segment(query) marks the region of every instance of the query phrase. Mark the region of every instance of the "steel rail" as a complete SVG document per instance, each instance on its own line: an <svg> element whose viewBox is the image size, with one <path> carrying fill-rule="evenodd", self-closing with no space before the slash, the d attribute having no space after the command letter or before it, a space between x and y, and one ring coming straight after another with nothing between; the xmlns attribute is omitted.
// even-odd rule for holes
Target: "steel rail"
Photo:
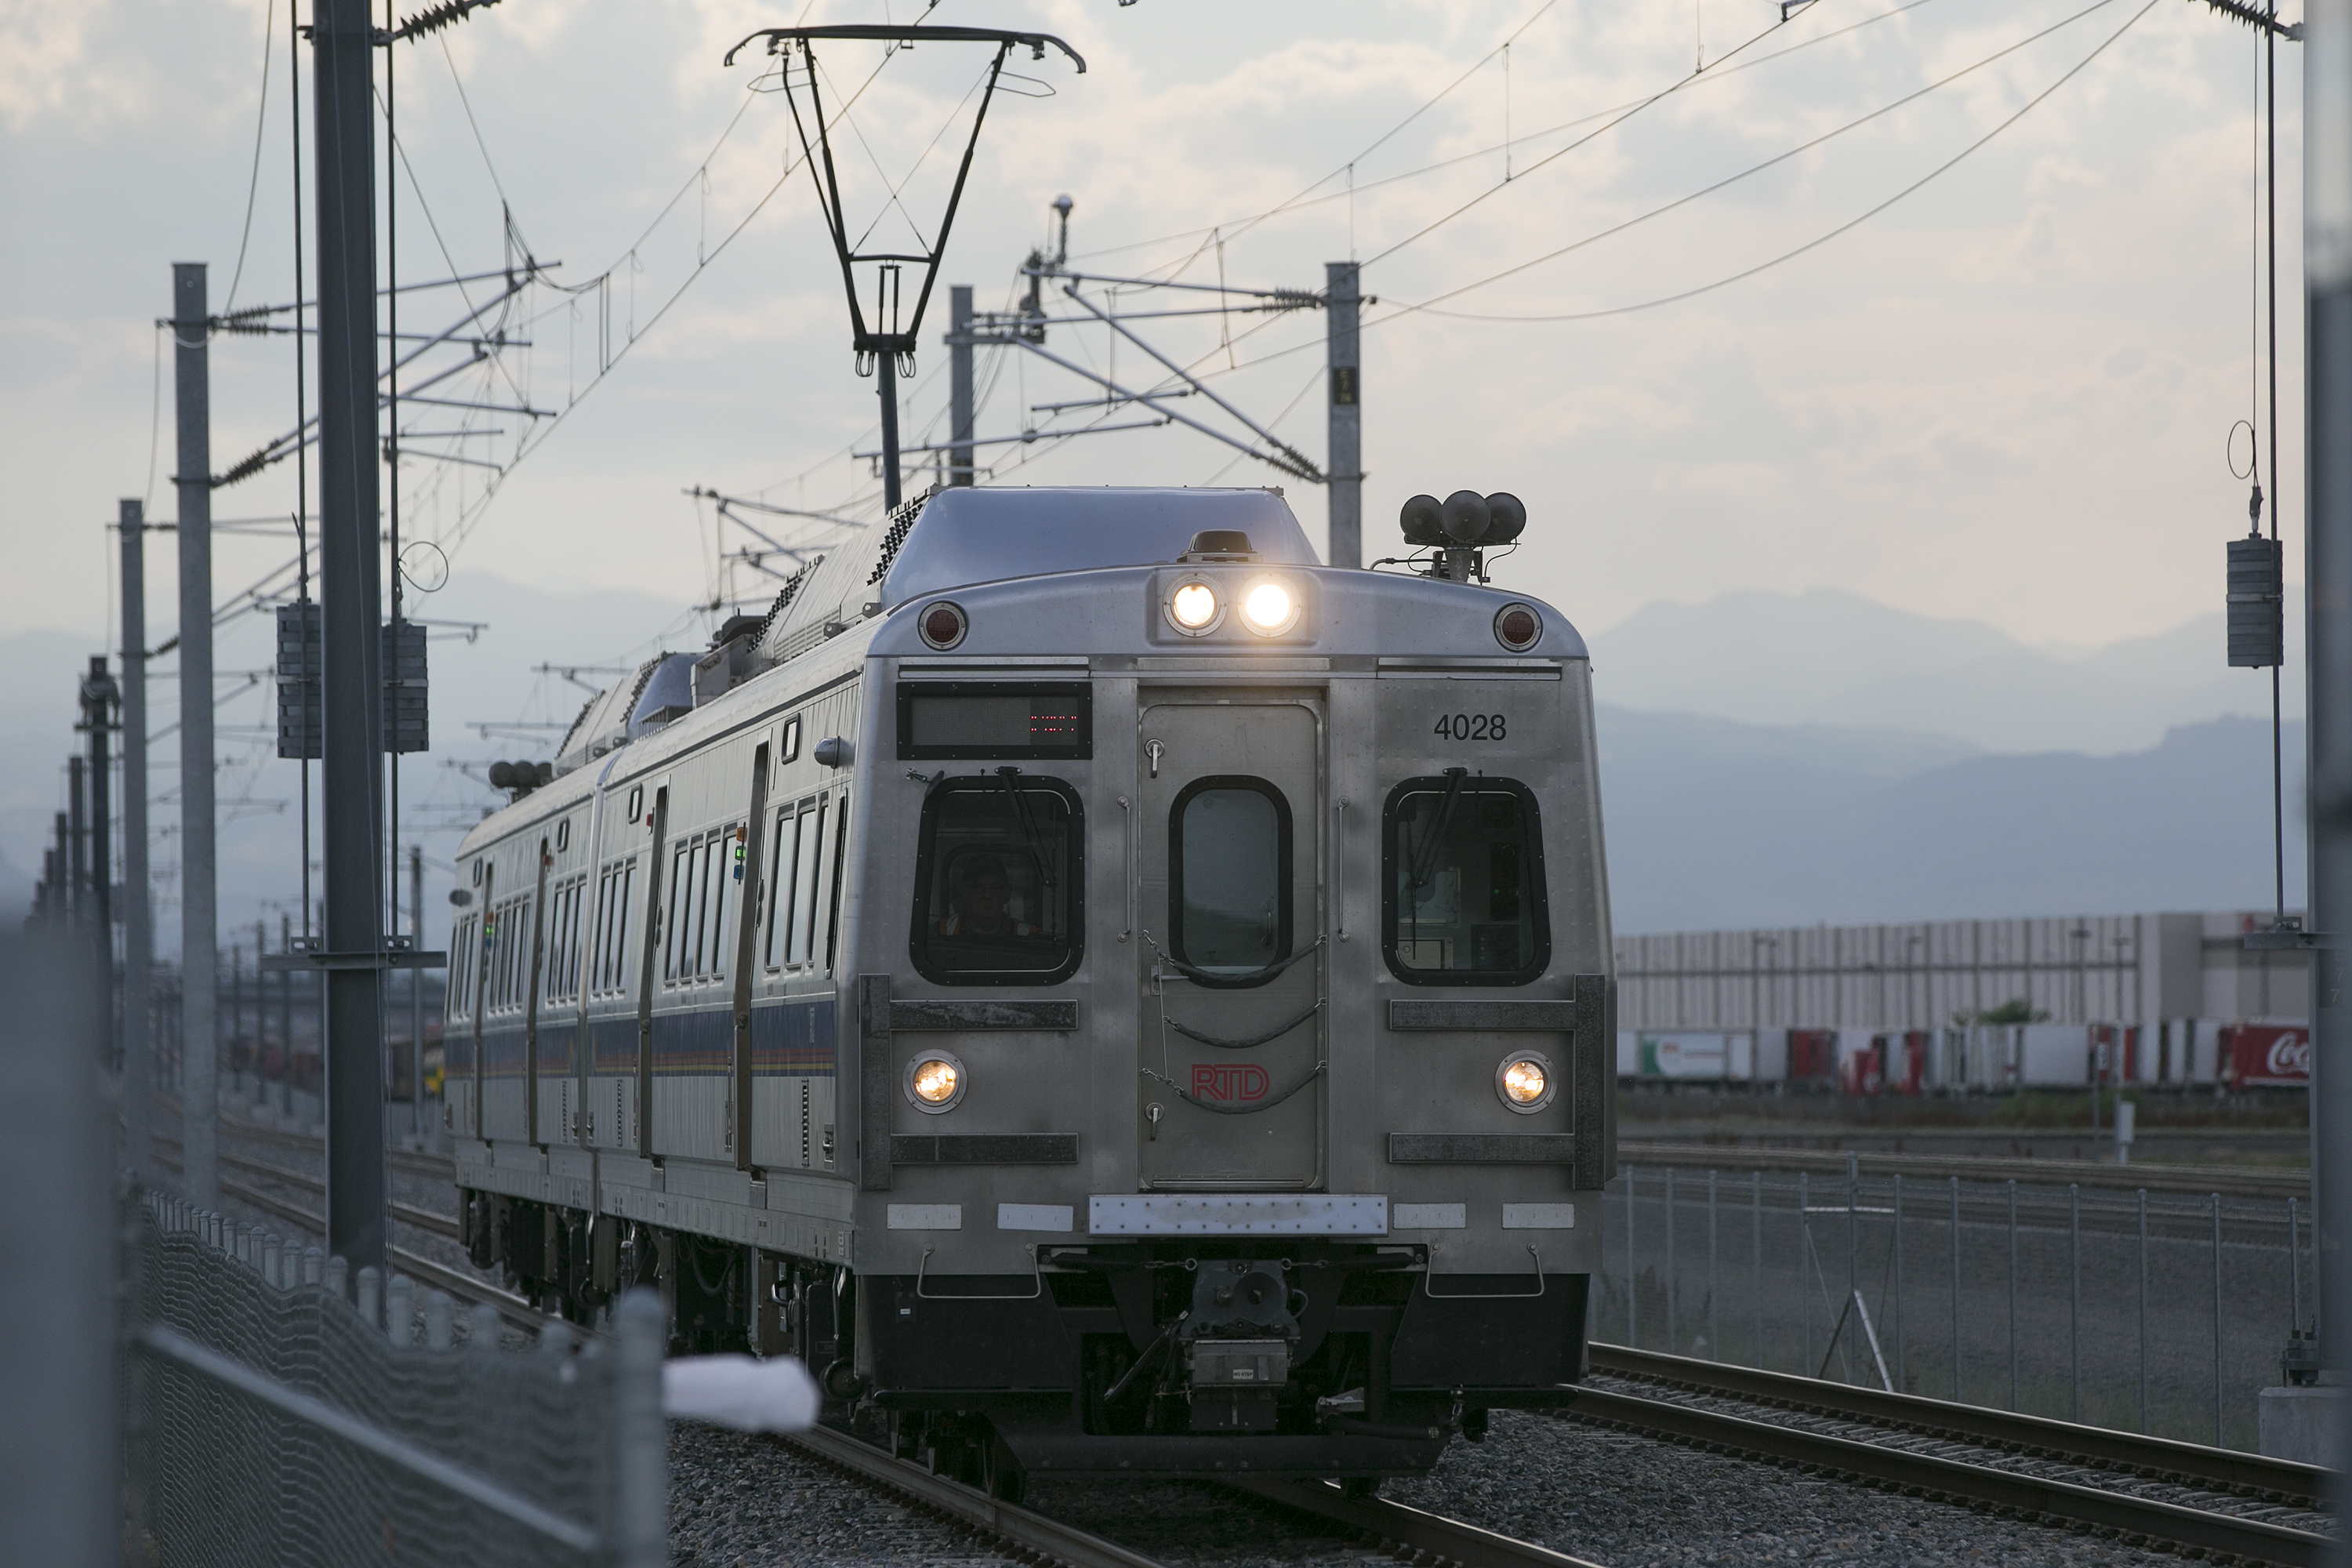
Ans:
<svg viewBox="0 0 2352 1568"><path fill-rule="evenodd" d="M1381 1546L1403 1548L1469 1568L1597 1568L1591 1562L1384 1499L1348 1499L1339 1487L1328 1482L1225 1478L1225 1484L1287 1507L1301 1510L1378 1539Z"/></svg>
<svg viewBox="0 0 2352 1568"><path fill-rule="evenodd" d="M404 1273L464 1300L493 1306L506 1321L534 1332L553 1319L524 1299L396 1245L389 1250L391 1258ZM224 1194L300 1226L311 1234L323 1236L323 1222L316 1212L247 1184L225 1179L219 1184ZM398 1213L410 1205L394 1205L396 1219L404 1217ZM177 1162L166 1158L161 1163L176 1165ZM429 1211L410 1210L419 1215Z"/></svg>
<svg viewBox="0 0 2352 1568"><path fill-rule="evenodd" d="M2329 1473L2321 1468L2259 1455L1932 1398L1595 1342L1589 1347L1591 1370L1799 1410L1873 1423L2165 1480L2316 1509Z"/></svg>
<svg viewBox="0 0 2352 1568"><path fill-rule="evenodd" d="M221 1166L234 1168L293 1185L323 1198L325 1188L324 1179L266 1162L225 1152L216 1156ZM390 1205L392 1215L398 1222L453 1240L462 1240L458 1221L450 1215L404 1203L394 1202ZM161 1135L154 1140L160 1147L180 1148L180 1140Z"/></svg>
<svg viewBox="0 0 2352 1568"><path fill-rule="evenodd" d="M1567 1418L1834 1475L1932 1500L2000 1510L2034 1521L2106 1532L2131 1542L2158 1542L2202 1552L2294 1568L2322 1568L2336 1548L2327 1536L2259 1521L1960 1460L1916 1452L1674 1403L1588 1387L1580 1390Z"/></svg>
<svg viewBox="0 0 2352 1568"><path fill-rule="evenodd" d="M2063 1188L2070 1184L2127 1192L2143 1187L2151 1192L2258 1198L2306 1197L2310 1189L2308 1171L2206 1165L2104 1164L2095 1162L1860 1152L1854 1155L1860 1173L1981 1182L2016 1181L2021 1184ZM1621 1140L1616 1146L1621 1163L1641 1167L1809 1173L1843 1176L1849 1154L1842 1151L1745 1147L1695 1142Z"/></svg>
<svg viewBox="0 0 2352 1568"><path fill-rule="evenodd" d="M1023 1506L992 1498L982 1491L842 1433L822 1426L804 1432L772 1435L763 1439L793 1449L866 1482L892 1489L951 1522L1010 1545L1016 1562L1040 1557L1070 1568L1163 1568L1156 1560Z"/></svg>

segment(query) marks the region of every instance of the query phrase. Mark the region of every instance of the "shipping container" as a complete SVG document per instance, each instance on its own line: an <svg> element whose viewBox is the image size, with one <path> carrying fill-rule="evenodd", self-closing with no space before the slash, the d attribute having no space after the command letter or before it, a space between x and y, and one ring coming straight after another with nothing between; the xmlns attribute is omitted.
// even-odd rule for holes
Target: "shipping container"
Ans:
<svg viewBox="0 0 2352 1568"><path fill-rule="evenodd" d="M2235 1088L2269 1087L2307 1088L2310 1082L2311 1051L2309 1028L2298 1026L2241 1024L2221 1030L2222 1081Z"/></svg>
<svg viewBox="0 0 2352 1568"><path fill-rule="evenodd" d="M1833 1088L1838 1079L1838 1036L1835 1030L1801 1029L1787 1031L1785 1075L1791 1084Z"/></svg>
<svg viewBox="0 0 2352 1568"><path fill-rule="evenodd" d="M2090 1031L2083 1025L2045 1025L2019 1026L2018 1084L2028 1087L2087 1087L2090 1074Z"/></svg>

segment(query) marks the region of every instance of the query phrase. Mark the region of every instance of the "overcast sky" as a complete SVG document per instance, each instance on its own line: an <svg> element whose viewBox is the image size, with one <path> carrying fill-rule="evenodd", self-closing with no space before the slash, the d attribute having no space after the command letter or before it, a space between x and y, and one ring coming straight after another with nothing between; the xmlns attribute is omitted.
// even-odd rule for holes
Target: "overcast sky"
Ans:
<svg viewBox="0 0 2352 1568"><path fill-rule="evenodd" d="M2078 648L2163 630L2221 607L2222 541L2244 526L2246 487L2226 455L2230 427L2256 407L2257 43L2191 0L1820 0L1781 25L1777 0L1603 5L1586 1L942 0L931 20L1052 30L1087 61L1014 59L982 133L907 403L910 444L943 434L947 285L971 283L984 309L1010 304L1024 253L1051 239L1054 196L1073 196L1072 266L1104 275L1314 289L1332 259L1363 260L1366 554L1393 550L1396 506L1413 491L1517 490L1532 515L1525 546L1499 574L1602 631L1653 601L1823 586ZM765 598L773 581L723 557L751 542L687 488L873 516L874 383L854 374L842 285L772 64L720 58L758 26L908 18L918 1L508 0L397 56L399 276L405 284L497 269L522 251L560 268L499 311L510 347L437 385L459 402L520 403L561 419L410 405L411 445L476 459L403 467L403 527L437 542L457 590L411 612L494 623L484 645L436 653L436 760L409 764L406 801L439 815L438 856L488 794L438 764L452 751L543 752L546 739L462 731L538 660L618 658L697 639L696 601ZM0 510L9 544L0 635L55 628L96 649L113 641L110 520L122 495L173 515L170 362L162 333L173 261L207 261L215 311L294 298L288 7L233 0L0 0ZM897 248L939 215L986 52L938 42L887 58L873 45L829 45L824 71L853 231ZM1312 311L1145 320L1139 334L1318 462L1324 455L1322 316ZM1201 434L1171 427L985 448L994 483L1280 483L1319 539L1322 494ZM294 353L284 336L214 342L214 471L294 426ZM2281 47L2284 473L2298 477L2299 52ZM1025 413L1093 390L1034 356L983 352L983 437L1138 416ZM286 811L292 784L267 766L267 685L223 708L228 814ZM291 559L289 537L226 532L215 543L221 601ZM1132 383L1158 377L1137 346L1056 324L1045 349ZM282 520L296 505L290 462L215 496L221 519ZM402 331L437 331L496 297L484 283L403 296ZM255 889L292 882L276 816L226 831L225 857L248 837ZM240 616L219 639L225 672L268 662L268 618ZM150 641L175 629L170 540L151 546ZM548 677L522 719L567 719L582 693ZM1197 309L1213 297L1128 290L1121 310ZM71 691L60 656L53 731L61 752Z"/></svg>
<svg viewBox="0 0 2352 1568"><path fill-rule="evenodd" d="M945 0L934 20L1051 28L1088 63L1014 60L1025 92L993 105L941 278L1002 305L1057 192L1074 195L1073 258L1102 272L1314 288L1328 259L1364 258L1367 542L1385 547L1405 495L1465 487L1519 491L1534 520L1511 576L1601 628L1654 599L1834 584L1919 612L1983 618L2031 640L2095 643L2166 627L2220 604L2221 542L2245 513L2224 440L2252 407L2256 47L2252 33L2184 0L1820 0L1782 26L1769 0L1620 6L1584 0L1266 5ZM765 62L719 63L757 25L905 17L911 4L509 0L396 58L400 131L417 184L401 185L400 274L409 281L501 265L500 193L525 243L575 286L614 270L603 294L531 290L508 324L536 345L458 382L569 413L481 508L482 468L420 464L403 474L409 526L443 539L454 566L564 588L626 585L688 600L720 585L716 553L747 542L679 492L693 484L823 507L871 500L872 386L853 374L844 300L806 173L781 94L745 96ZM292 297L286 5L0 0L1 264L0 400L12 564L0 627L99 628L106 614L102 522L123 494L171 513L168 363L160 450L150 447L169 262L210 261L214 307L256 305ZM983 51L935 43L876 68L877 47L838 44L821 60L835 90L873 78L845 128L854 228L876 215L874 169L898 178L926 152L903 207L932 222ZM1144 324L1171 356L1220 369L1220 393L1318 459L1324 447L1318 313ZM1003 482L1282 483L1318 533L1322 496L1181 428L995 449ZM282 337L215 342L215 469L293 425L291 353ZM1017 433L1024 405L1087 396L1085 383L1018 355L996 368L982 434ZM1490 286L1455 293L1738 174L1999 55L1990 64L1745 180ZM1762 273L1675 304L1572 321L1718 281L1823 237L1936 170L2057 83L2040 105L1891 208ZM2283 47L2281 223L2295 233L2298 54ZM293 505L290 464L218 495L218 516L280 516ZM223 595L288 553L278 540L223 541ZM912 428L937 435L947 354L924 348ZM403 330L445 326L462 308L446 292L408 297ZM1047 348L1108 367L1105 333L1057 327ZM484 416L506 434L442 447L500 461L530 423ZM630 352L586 394L604 315ZM2299 404L2291 311L2284 408ZM269 97L254 154L267 30ZM1202 301L1130 294L1135 310Z"/></svg>

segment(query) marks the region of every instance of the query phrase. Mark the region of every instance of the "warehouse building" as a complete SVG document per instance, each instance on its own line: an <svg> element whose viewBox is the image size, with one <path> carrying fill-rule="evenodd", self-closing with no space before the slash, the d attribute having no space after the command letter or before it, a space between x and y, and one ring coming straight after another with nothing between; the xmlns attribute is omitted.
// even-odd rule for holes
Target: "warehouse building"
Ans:
<svg viewBox="0 0 2352 1568"><path fill-rule="evenodd" d="M1734 1084L1812 1086L1871 1094L2123 1084L2298 1087L2308 1082L2308 952L2249 946L2244 938L2272 924L2267 912L2214 911L1653 934L1617 939L1621 1078Z"/></svg>

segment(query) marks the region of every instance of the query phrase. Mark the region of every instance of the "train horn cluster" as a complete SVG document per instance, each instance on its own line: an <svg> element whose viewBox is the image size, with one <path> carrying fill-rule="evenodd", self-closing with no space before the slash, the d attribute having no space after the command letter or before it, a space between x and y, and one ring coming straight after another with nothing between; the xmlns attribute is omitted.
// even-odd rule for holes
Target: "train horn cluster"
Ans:
<svg viewBox="0 0 2352 1568"><path fill-rule="evenodd" d="M1485 495L1464 489L1441 500L1429 494L1416 494L1403 503L1399 518L1406 544L1440 552L1429 561L1427 574L1454 581L1485 581L1483 549L1516 542L1526 526L1527 511L1523 501L1507 491Z"/></svg>

